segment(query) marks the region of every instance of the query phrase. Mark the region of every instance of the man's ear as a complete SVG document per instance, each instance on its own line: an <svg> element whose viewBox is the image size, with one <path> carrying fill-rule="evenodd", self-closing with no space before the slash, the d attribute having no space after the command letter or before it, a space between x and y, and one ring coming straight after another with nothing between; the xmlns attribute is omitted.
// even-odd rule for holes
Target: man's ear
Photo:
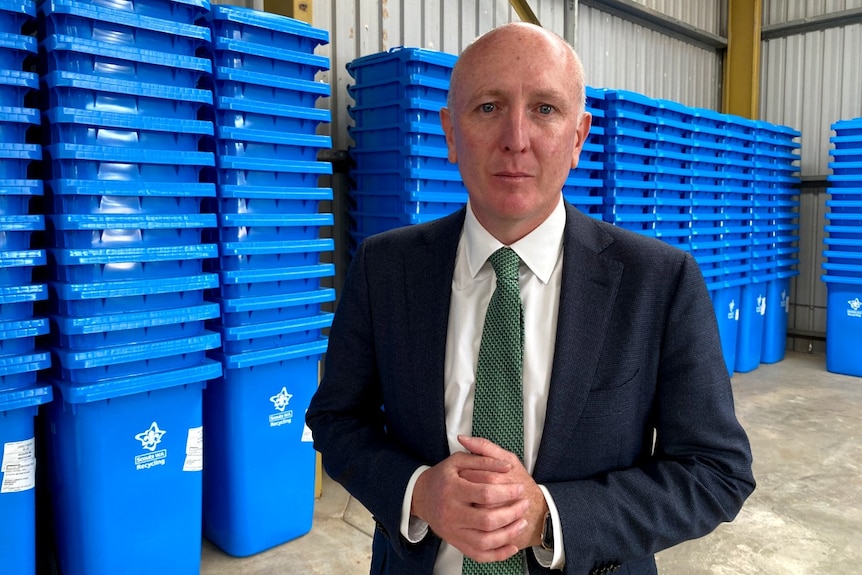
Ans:
<svg viewBox="0 0 862 575"><path fill-rule="evenodd" d="M590 132L592 116L589 112L582 113L578 127L576 131L577 137L573 151L571 168L577 168L579 161L579 157L585 142Z"/></svg>
<svg viewBox="0 0 862 575"><path fill-rule="evenodd" d="M455 164L457 161L457 157L455 145L455 141L454 128L451 116L451 112L448 108L444 107L440 109L440 121L445 135L448 152L448 159L450 163Z"/></svg>

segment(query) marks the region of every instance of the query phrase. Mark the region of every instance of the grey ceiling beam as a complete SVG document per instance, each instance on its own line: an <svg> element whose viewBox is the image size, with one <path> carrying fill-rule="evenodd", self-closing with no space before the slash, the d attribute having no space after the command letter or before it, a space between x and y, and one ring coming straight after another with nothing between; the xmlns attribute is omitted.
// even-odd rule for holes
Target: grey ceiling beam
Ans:
<svg viewBox="0 0 862 575"><path fill-rule="evenodd" d="M761 40L767 40L831 28L847 26L848 25L862 23L862 8L855 8L818 16L808 17L779 24L775 24L761 27Z"/></svg>
<svg viewBox="0 0 862 575"><path fill-rule="evenodd" d="M727 48L727 39L663 14L659 12L630 0L578 0L581 5L588 6L638 24L656 31L703 48L714 50L722 50Z"/></svg>

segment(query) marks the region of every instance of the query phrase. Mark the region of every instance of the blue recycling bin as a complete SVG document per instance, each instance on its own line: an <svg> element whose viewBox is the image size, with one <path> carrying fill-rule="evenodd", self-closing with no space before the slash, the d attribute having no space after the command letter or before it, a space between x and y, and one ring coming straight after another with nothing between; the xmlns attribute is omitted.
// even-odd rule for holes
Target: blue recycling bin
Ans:
<svg viewBox="0 0 862 575"><path fill-rule="evenodd" d="M763 333L763 338L760 362L768 364L775 363L784 359L785 354L790 295L790 274L785 277L779 271L779 277L769 282L767 288L767 300L769 304L766 309Z"/></svg>
<svg viewBox="0 0 862 575"><path fill-rule="evenodd" d="M0 515L3 519L3 527L0 531L0 562L4 573L26 575L33 575L36 571L36 497L35 492L36 470L36 454L34 421L39 405L52 401L52 387L38 385L16 390L0 391L0 463Z"/></svg>
<svg viewBox="0 0 862 575"><path fill-rule="evenodd" d="M252 555L306 534L312 528L315 475L315 454L309 433L305 431L305 413L318 383L318 362L328 343L324 338L312 342L235 354L211 354L224 362L224 376L210 383L204 395L205 454L203 524L204 536L228 554L240 557Z"/></svg>
<svg viewBox="0 0 862 575"><path fill-rule="evenodd" d="M862 278L848 278L837 276L822 276L823 281L827 283L827 316L826 367L829 372L862 377L862 356L858 353L862 344Z"/></svg>
<svg viewBox="0 0 862 575"><path fill-rule="evenodd" d="M198 366L159 373L112 380L109 384L99 383L77 386L55 381L58 396L48 411L46 436L49 456L49 475L57 559L63 575L149 574L156 572L183 575L197 575L200 569L202 469L203 465L202 392L206 381L221 375L221 364L207 360Z"/></svg>
<svg viewBox="0 0 862 575"><path fill-rule="evenodd" d="M768 294L767 290L768 282L755 282L743 286L741 292L741 302L739 328L737 343L737 349L734 367L737 372L745 373L756 369L760 363L765 317L768 304Z"/></svg>
<svg viewBox="0 0 862 575"><path fill-rule="evenodd" d="M721 287L711 291L712 299L720 336L723 354L728 371L729 377L733 375L736 358L736 352L739 324L739 310L741 289L739 285L732 287Z"/></svg>

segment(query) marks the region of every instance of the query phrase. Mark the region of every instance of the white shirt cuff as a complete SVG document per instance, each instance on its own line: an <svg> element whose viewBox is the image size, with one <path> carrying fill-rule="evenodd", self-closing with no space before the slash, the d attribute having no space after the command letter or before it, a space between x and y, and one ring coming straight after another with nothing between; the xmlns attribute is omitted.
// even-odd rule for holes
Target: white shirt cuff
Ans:
<svg viewBox="0 0 862 575"><path fill-rule="evenodd" d="M546 568L558 570L564 569L565 563L565 558L564 545L561 524L559 513L550 493L543 485L539 485L547 503L551 516L553 528L553 533L554 547L552 551L547 550L540 546L536 546L532 547L535 556L540 565Z"/></svg>
<svg viewBox="0 0 862 575"><path fill-rule="evenodd" d="M424 521L409 514L412 506L412 499L415 485L420 475L425 471L431 467L427 466L420 466L414 473L408 482L403 499L400 526L400 532L403 537L411 543L418 543L425 537L429 530L428 524Z"/></svg>

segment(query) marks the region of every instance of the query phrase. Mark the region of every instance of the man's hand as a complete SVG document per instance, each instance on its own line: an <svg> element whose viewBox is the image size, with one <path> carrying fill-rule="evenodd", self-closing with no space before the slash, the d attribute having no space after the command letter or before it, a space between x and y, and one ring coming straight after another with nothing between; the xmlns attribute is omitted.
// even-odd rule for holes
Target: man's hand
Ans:
<svg viewBox="0 0 862 575"><path fill-rule="evenodd" d="M470 453L456 453L420 475L414 489L411 513L425 521L436 534L469 557L479 562L500 561L514 555L519 549L540 544L541 533L547 506L541 491L515 455L485 439L461 436L459 440Z"/></svg>

